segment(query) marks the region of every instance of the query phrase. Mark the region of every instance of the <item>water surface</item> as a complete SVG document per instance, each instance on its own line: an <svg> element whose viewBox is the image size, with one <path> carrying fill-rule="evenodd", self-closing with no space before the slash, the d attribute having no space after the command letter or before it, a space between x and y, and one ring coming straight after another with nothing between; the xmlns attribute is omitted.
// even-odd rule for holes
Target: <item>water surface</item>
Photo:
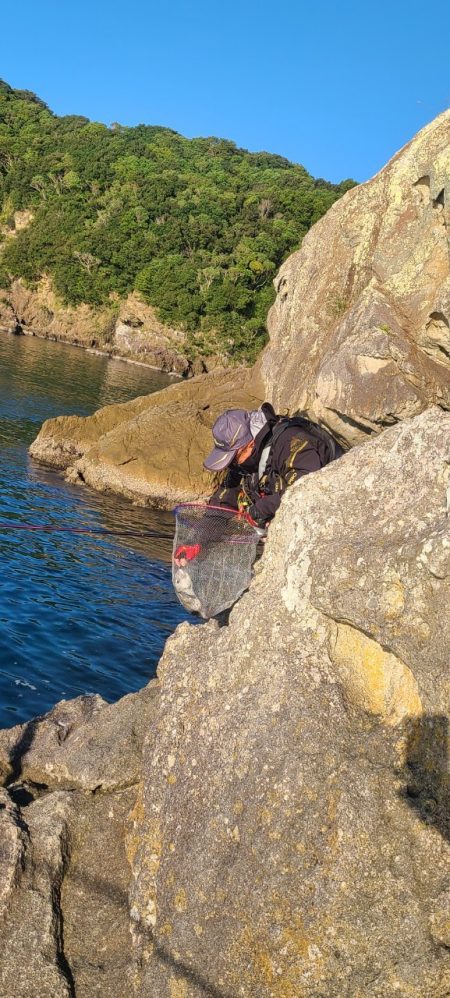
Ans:
<svg viewBox="0 0 450 998"><path fill-rule="evenodd" d="M171 536L174 527L170 513L140 509L125 501L66 484L60 474L48 470L28 456L27 449L45 419L62 414L89 414L102 405L123 401L164 388L172 379L151 369L101 357L70 346L0 333L0 727L7 727L48 710L58 700L96 691L110 702L146 683L153 676L165 640L179 621L188 617L173 593L170 575L171 540L7 530L1 524L25 523L138 531L155 531Z"/></svg>

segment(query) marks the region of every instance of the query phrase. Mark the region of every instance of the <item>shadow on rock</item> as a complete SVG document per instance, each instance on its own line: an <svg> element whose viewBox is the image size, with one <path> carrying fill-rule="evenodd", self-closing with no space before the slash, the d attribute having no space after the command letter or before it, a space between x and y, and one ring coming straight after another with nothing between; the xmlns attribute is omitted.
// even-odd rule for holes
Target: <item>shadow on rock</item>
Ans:
<svg viewBox="0 0 450 998"><path fill-rule="evenodd" d="M19 781L22 774L22 760L31 747L39 722L43 719L40 717L36 717L26 724L18 740L11 750L9 757L12 769L7 781L7 785L13 784Z"/></svg>
<svg viewBox="0 0 450 998"><path fill-rule="evenodd" d="M404 779L404 786L401 792L401 797L418 815L427 825L436 827L441 835L450 841L450 784L448 768L449 754L449 718L444 715L425 715L417 719L410 719L406 726L406 755L404 768L401 774Z"/></svg>

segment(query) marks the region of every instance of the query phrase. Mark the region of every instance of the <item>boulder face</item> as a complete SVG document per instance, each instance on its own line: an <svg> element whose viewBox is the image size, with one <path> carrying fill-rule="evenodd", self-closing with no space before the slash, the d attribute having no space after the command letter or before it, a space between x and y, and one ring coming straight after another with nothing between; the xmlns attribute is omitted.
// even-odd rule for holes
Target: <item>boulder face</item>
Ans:
<svg viewBox="0 0 450 998"><path fill-rule="evenodd" d="M282 502L251 585L225 622L180 626L166 644L156 682L111 706L95 695L60 703L47 715L0 734L0 898L0 993L7 998L135 995L139 998L354 998L444 998L450 990L449 870L450 850L448 753L450 546L449 521L450 415L437 406L353 449L338 461L292 486Z"/></svg>
<svg viewBox="0 0 450 998"><path fill-rule="evenodd" d="M277 409L304 410L327 426L345 443L354 444L402 419L411 417L435 402L450 407L450 109L425 128L372 180L348 192L305 236L300 250L288 258L275 280L277 298L268 316L270 342L260 362L266 393Z"/></svg>
<svg viewBox="0 0 450 998"><path fill-rule="evenodd" d="M272 527L255 580L230 615L228 628L212 621L199 628L183 623L168 641L158 671L161 700L156 722L144 744L142 793L130 825L136 993L142 996L197 998L208 994L268 998L367 996L391 998L398 995L443 998L450 986L448 866L450 859L447 773L450 633L446 622L450 595L450 541L446 495L449 479L450 415L435 408L392 429L290 488Z"/></svg>

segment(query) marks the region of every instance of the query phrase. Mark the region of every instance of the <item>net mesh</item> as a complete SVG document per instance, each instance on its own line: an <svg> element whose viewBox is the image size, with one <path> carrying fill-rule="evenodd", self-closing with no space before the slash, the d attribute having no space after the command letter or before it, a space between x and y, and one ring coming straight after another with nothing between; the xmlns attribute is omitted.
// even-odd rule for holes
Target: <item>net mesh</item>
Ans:
<svg viewBox="0 0 450 998"><path fill-rule="evenodd" d="M176 523L172 569L173 585L180 601L189 611L198 613L206 619L214 616L230 607L249 586L260 537L257 531L248 521L235 510L201 504L182 504L175 509Z"/></svg>

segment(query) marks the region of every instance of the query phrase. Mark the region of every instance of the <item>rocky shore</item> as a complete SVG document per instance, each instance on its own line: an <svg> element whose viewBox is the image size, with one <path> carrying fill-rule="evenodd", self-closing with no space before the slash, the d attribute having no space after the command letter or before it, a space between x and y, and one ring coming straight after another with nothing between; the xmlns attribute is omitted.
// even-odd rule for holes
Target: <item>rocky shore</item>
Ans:
<svg viewBox="0 0 450 998"><path fill-rule="evenodd" d="M96 696L61 702L46 716L0 733L0 899L2 926L0 993L7 998L45 998L137 995L141 998L425 998L443 998L450 993L450 827L449 823L450 499L450 111L421 131L372 181L347 193L310 232L277 277L277 299L270 315L270 344L254 370L217 371L120 406L107 407L87 419L65 417L45 423L31 450L33 456L94 487L119 492L138 502L167 504L208 491L201 465L215 415L229 404L255 407L264 396L281 409L302 408L329 427L349 451L339 461L293 485L284 497L250 588L231 612L228 624L181 625L167 642L154 682L111 706Z"/></svg>
<svg viewBox="0 0 450 998"><path fill-rule="evenodd" d="M35 335L43 338L71 344L111 356L145 364L162 371L185 377L201 374L227 364L228 358L217 355L193 360L188 357L186 333L160 323L152 307L144 303L135 291L124 300L111 300L110 306L97 309L86 304L73 307L62 304L55 295L49 278L43 278L35 289L27 288L21 280L15 280L9 289L0 289L0 330L25 335ZM23 216L31 213L16 212L16 231L24 227ZM8 236L13 237L15 229Z"/></svg>

